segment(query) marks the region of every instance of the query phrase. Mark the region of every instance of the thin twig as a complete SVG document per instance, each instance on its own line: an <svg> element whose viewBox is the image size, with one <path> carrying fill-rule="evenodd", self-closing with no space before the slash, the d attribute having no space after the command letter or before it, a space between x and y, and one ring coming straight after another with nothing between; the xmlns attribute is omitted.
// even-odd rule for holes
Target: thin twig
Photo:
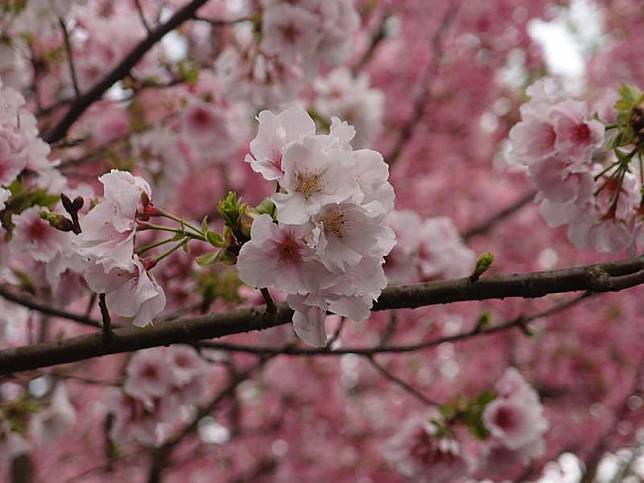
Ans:
<svg viewBox="0 0 644 483"><path fill-rule="evenodd" d="M270 294L269 290L266 288L261 288L260 291L262 295L265 302L266 308L267 313L271 314L275 314L277 310L276 304L275 303Z"/></svg>
<svg viewBox="0 0 644 483"><path fill-rule="evenodd" d="M493 214L478 224L472 227L462 234L462 238L466 241L475 236L487 233L489 231L500 222L511 216L520 210L532 201L536 195L536 191L532 190L524 195L516 201L510 205L496 213Z"/></svg>
<svg viewBox="0 0 644 483"><path fill-rule="evenodd" d="M73 52L69 35L64 19L59 18L59 23L63 36L64 44L66 53L68 60L69 69L73 87L75 94L76 98L80 97L81 93L78 82L77 77L73 56Z"/></svg>
<svg viewBox="0 0 644 483"><path fill-rule="evenodd" d="M109 312L106 301L106 295L102 292L99 296L99 306L102 318L102 326L103 342L110 342L113 338L111 318Z"/></svg>
<svg viewBox="0 0 644 483"><path fill-rule="evenodd" d="M141 5L140 0L135 0L135 6L137 10L141 22L148 34L148 35L152 33L152 30L150 26L145 17L145 14Z"/></svg>
<svg viewBox="0 0 644 483"><path fill-rule="evenodd" d="M68 312L54 308L48 305L41 304L32 300L15 294L1 286L0 287L0 297L17 304L43 314L69 320L88 326L97 328L102 326L99 322L87 316Z"/></svg>
<svg viewBox="0 0 644 483"><path fill-rule="evenodd" d="M377 363L372 355L370 355L365 357L372 367L373 367L385 378L397 385L416 398L425 404L431 406L439 406L440 404L430 399L423 394L408 383L390 372L381 365Z"/></svg>
<svg viewBox="0 0 644 483"><path fill-rule="evenodd" d="M437 74L443 59L444 53L444 38L455 18L461 3L454 0L449 6L445 15L431 40L432 57L422 76L419 83L421 90L414 100L412 114L399 131L399 135L394 145L384 159L386 160L390 167L399 159L405 146L414 134L427 107L433 81Z"/></svg>
<svg viewBox="0 0 644 483"><path fill-rule="evenodd" d="M180 26L184 22L190 20L198 9L209 0L193 0L173 14L167 21L156 28L138 44L102 79L88 91L74 101L65 115L52 131L43 136L44 140L49 143L55 143L64 138L70 128L86 110L117 82L127 76L132 68L142 59L144 55L158 43L166 34Z"/></svg>

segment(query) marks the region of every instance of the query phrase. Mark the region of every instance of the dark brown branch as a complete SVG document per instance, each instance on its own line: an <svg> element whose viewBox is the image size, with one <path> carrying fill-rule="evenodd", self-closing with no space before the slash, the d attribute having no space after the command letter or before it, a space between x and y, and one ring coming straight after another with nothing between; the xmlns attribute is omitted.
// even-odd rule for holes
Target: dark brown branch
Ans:
<svg viewBox="0 0 644 483"><path fill-rule="evenodd" d="M156 28L147 36L101 80L93 87L83 95L74 100L66 114L53 130L44 136L45 142L54 143L63 139L70 128L83 113L109 89L117 82L127 76L132 68L141 60L148 51L162 39L165 35L193 17L198 9L209 0L193 0L175 12L167 21Z"/></svg>
<svg viewBox="0 0 644 483"><path fill-rule="evenodd" d="M3 287L0 286L0 297L1 297L9 301L43 314L69 320L80 323L80 324L97 328L101 327L101 324L97 321L87 316L68 312L54 308L48 305L44 305L13 293Z"/></svg>
<svg viewBox="0 0 644 483"><path fill-rule="evenodd" d="M99 296L99 306L101 314L102 320L102 329L103 339L106 344L112 339L112 329L111 316L110 316L106 301L106 295L102 292Z"/></svg>
<svg viewBox="0 0 644 483"><path fill-rule="evenodd" d="M219 342L204 341L199 343L199 347L232 352L240 352L263 355L314 356L339 356L350 354L369 356L388 353L393 354L410 353L433 348L445 343L454 343L485 335L490 335L516 328L525 332L531 323L542 318L550 316L563 311L590 297L593 293L585 292L584 294L554 305L548 309L529 315L521 315L507 322L482 329L478 324L471 330L448 336L434 338L414 344L398 345L381 345L370 347L343 347L335 349L325 348L305 348L292 346L284 348L279 348L268 346L258 346Z"/></svg>
<svg viewBox="0 0 644 483"><path fill-rule="evenodd" d="M269 314L266 310L254 308L170 321L146 328L126 327L114 330L112 340L106 343L99 333L54 342L8 349L0 352L0 375L78 361L103 355L128 352L145 348L178 343L192 343L200 340L262 329L289 323L294 312L284 304L278 304L275 314ZM534 298L556 293L581 291L596 292L618 291L644 283L644 255L624 261L542 272L494 276L472 282L467 278L392 287L385 290L374 305L373 310L385 310L401 308L410 308L461 301L496 299L510 297Z"/></svg>
<svg viewBox="0 0 644 483"><path fill-rule="evenodd" d="M386 12L382 17L377 27L370 36L369 44L362 55L359 60L352 69L355 75L363 70L372 59L378 46L384 41L387 36L387 28L386 24L391 15L391 12Z"/></svg>
<svg viewBox="0 0 644 483"><path fill-rule="evenodd" d="M69 66L70 75L75 95L77 98L81 96L81 92L79 87L73 56L73 50L72 48L68 30L64 19L60 18L59 23L63 36L64 44Z"/></svg>

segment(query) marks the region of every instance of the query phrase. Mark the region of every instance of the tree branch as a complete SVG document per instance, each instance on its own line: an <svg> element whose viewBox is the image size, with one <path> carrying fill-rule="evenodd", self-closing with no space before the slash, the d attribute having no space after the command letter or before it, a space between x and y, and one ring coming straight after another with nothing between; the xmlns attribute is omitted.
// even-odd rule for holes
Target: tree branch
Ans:
<svg viewBox="0 0 644 483"><path fill-rule="evenodd" d="M532 201L533 201L537 193L535 190L531 190L516 201L510 205L496 213L492 214L491 216L480 223L472 227L462 234L462 238L466 241L477 235L485 234L498 223L511 216Z"/></svg>
<svg viewBox="0 0 644 483"><path fill-rule="evenodd" d="M97 321L87 316L72 313L57 309L31 300L13 293L1 286L0 287L0 297L14 303L38 312L43 314L61 318L77 322L83 325L99 328L102 325Z"/></svg>
<svg viewBox="0 0 644 483"><path fill-rule="evenodd" d="M368 355L366 357L371 366L379 372L386 379L397 385L405 391L413 396L423 403L429 406L439 406L440 404L430 399L411 385L393 374L380 364L375 361L373 355Z"/></svg>
<svg viewBox="0 0 644 483"><path fill-rule="evenodd" d="M402 153L405 146L413 136L427 108L427 104L430 96L433 81L437 74L443 59L444 53L444 38L456 16L460 6L459 2L452 2L449 6L447 11L439 26L431 39L432 58L423 73L419 84L421 89L414 101L412 114L399 131L398 137L395 143L384 158L390 167L398 160Z"/></svg>
<svg viewBox="0 0 644 483"><path fill-rule="evenodd" d="M0 375L78 361L103 355L127 352L152 347L180 343L192 343L199 340L252 331L289 323L294 312L285 304L278 304L274 314L270 314L263 308L240 309L229 313L214 313L203 316L169 321L145 328L125 327L114 330L112 340L105 342L99 333L81 336L54 342L8 349L0 352ZM391 287L383 291L372 310L383 310L418 307L452 302L493 299L512 297L534 298L556 293L581 291L596 292L618 291L644 283L644 255L629 260L542 272L494 276L472 282L467 278Z"/></svg>
<svg viewBox="0 0 644 483"><path fill-rule="evenodd" d="M65 50L67 55L70 74L75 95L77 98L80 97L81 93L78 82L76 72L73 56L73 51L67 27L63 18L59 18L59 25L60 25L64 41Z"/></svg>
<svg viewBox="0 0 644 483"><path fill-rule="evenodd" d="M291 346L283 348L237 344L232 343L203 341L199 343L199 347L217 350L265 355L314 356L340 356L348 354L367 356L389 353L395 354L416 352L438 346L445 343L454 343L470 339L477 336L490 335L519 327L523 332L528 328L529 324L537 320L563 311L590 297L594 293L586 292L581 295L554 305L548 309L529 315L521 315L509 321L485 328L477 326L470 330L447 336L439 337L413 344L397 345L380 345L369 347L341 347L333 350L328 346L324 348L307 348Z"/></svg>
<svg viewBox="0 0 644 483"><path fill-rule="evenodd" d="M44 136L44 140L49 143L54 143L64 138L69 129L81 115L111 87L117 82L127 76L132 68L143 58L146 53L168 33L192 18L200 7L209 0L193 0L175 12L165 23L158 26L148 35L116 66L101 80L83 95L74 100L66 114L50 133Z"/></svg>

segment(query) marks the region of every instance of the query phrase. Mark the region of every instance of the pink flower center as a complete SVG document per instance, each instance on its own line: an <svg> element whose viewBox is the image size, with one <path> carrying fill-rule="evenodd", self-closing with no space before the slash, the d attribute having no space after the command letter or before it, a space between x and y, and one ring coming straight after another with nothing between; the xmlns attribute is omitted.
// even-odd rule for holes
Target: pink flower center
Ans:
<svg viewBox="0 0 644 483"><path fill-rule="evenodd" d="M509 408L503 406L499 408L494 417L494 422L496 425L504 430L509 430L514 428L518 425L519 421L518 414L510 408Z"/></svg>
<svg viewBox="0 0 644 483"><path fill-rule="evenodd" d="M299 36L299 32L296 26L291 23L281 27L281 32L284 39L291 43L295 43L295 42Z"/></svg>
<svg viewBox="0 0 644 483"><path fill-rule="evenodd" d="M194 128L199 129L203 129L209 127L212 123L212 117L211 113L207 110L201 107L197 107L191 112L190 117L190 121Z"/></svg>
<svg viewBox="0 0 644 483"><path fill-rule="evenodd" d="M442 451L437 441L423 429L419 429L414 436L410 452L415 459L426 465L434 464L438 462L450 462L456 460L456 455L449 451Z"/></svg>
<svg viewBox="0 0 644 483"><path fill-rule="evenodd" d="M591 134L590 129L586 123L582 123L576 125L573 130L573 139L578 142L587 141L590 137Z"/></svg>
<svg viewBox="0 0 644 483"><path fill-rule="evenodd" d="M37 241L43 240L47 237L48 233L48 224L39 218L32 221L29 225L27 229L27 233L30 240Z"/></svg>
<svg viewBox="0 0 644 483"><path fill-rule="evenodd" d="M175 357L175 363L178 367L185 368L189 367L190 366L188 358L187 358L183 355L179 355Z"/></svg>
<svg viewBox="0 0 644 483"><path fill-rule="evenodd" d="M143 378L151 381L155 381L159 379L159 372L157 367L150 365L146 365L142 372L142 376Z"/></svg>
<svg viewBox="0 0 644 483"><path fill-rule="evenodd" d="M291 264L301 262L302 260L301 250L302 248L298 242L294 238L289 232L276 246L278 253L279 260L283 263Z"/></svg>

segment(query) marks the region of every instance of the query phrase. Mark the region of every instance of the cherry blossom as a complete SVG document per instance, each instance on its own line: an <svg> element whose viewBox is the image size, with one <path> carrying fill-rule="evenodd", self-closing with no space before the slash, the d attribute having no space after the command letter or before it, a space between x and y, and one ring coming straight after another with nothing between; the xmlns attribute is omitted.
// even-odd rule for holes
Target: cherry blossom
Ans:
<svg viewBox="0 0 644 483"><path fill-rule="evenodd" d="M537 394L514 368L508 368L496 385L499 396L486 407L483 416L484 421L492 436L507 448L516 452L523 459L529 459L540 456L543 452L543 435L549 426L543 415L543 411Z"/></svg>
<svg viewBox="0 0 644 483"><path fill-rule="evenodd" d="M136 266L132 258L134 238L136 227L136 214L143 209L143 196L149 200L151 191L147 182L126 172L114 171L99 177L104 187L104 199L85 216L81 221L82 232L76 239L78 253L85 257L89 257L96 263L101 265L106 272L116 269L129 271Z"/></svg>
<svg viewBox="0 0 644 483"><path fill-rule="evenodd" d="M486 2L311 0L76 0L3 1L0 16L0 385L0 480L123 481L534 481L552 479L553 466L578 467L586 479L605 471L605 461L636 451L641 425L641 287L588 297L559 293L532 299L475 300L410 308L402 294L475 286L536 272L607 263L588 273L599 289L637 264L644 245L642 154L644 135L642 42L644 26L640 0L572 2L490 0ZM552 47L537 37L542 25L571 28L584 45L587 31L602 41L581 49L580 73L554 78ZM473 276L476 253L495 255L489 271ZM159 335L184 343L133 351L124 342L156 347ZM636 271L618 280L626 286L642 277ZM8 371L5 361L29 369Z"/></svg>
<svg viewBox="0 0 644 483"><path fill-rule="evenodd" d="M260 112L258 116L259 126L256 137L250 143L251 154L246 156L246 160L255 172L259 173L267 180L279 180L283 177L282 162L283 150L289 143L302 141L306 136L311 136L315 134L315 125L312 119L302 110L290 107L277 115L267 110Z"/></svg>
<svg viewBox="0 0 644 483"><path fill-rule="evenodd" d="M41 262L49 262L53 260L56 255L71 248L71 241L70 234L58 231L50 226L48 222L41 217L39 207L31 207L12 218L14 225L14 229L10 247L14 253L26 253L35 260Z"/></svg>
<svg viewBox="0 0 644 483"><path fill-rule="evenodd" d="M260 215L253 223L251 230L251 240L242 247L237 264L241 279L252 286L263 288L273 285L279 290L289 293L307 293L325 280L329 283L330 276L321 263L313 258L313 251L304 238L310 231L306 226L294 225L285 225L279 226L273 222L269 215Z"/></svg>
<svg viewBox="0 0 644 483"><path fill-rule="evenodd" d="M70 428L76 421L76 411L69 399L65 385L61 383L58 383L51 397L50 405L43 411L37 413L32 422L32 430L37 440L43 442L48 442L57 438Z"/></svg>
<svg viewBox="0 0 644 483"><path fill-rule="evenodd" d="M118 267L105 272L103 267L99 265L90 266L85 273L85 278L90 289L96 293L106 294L106 303L111 312L123 317L132 319L131 323L136 326L146 326L165 309L166 300L165 293L152 274L145 269L144 264L138 257L131 258L132 264L132 269L128 270Z"/></svg>
<svg viewBox="0 0 644 483"><path fill-rule="evenodd" d="M324 326L327 310L357 321L367 320L373 303L387 284L383 268L384 258L395 246L395 234L385 223L386 216L393 207L393 189L387 180L389 171L380 154L370 150L353 151L350 142L355 135L355 128L334 117L328 134L311 134L312 120L305 112L293 109L280 114L262 113L259 118L260 126L255 146L255 158L246 161L258 163L259 159L276 161L281 158L279 191L272 196L276 209L276 224L270 215L263 214L254 218L249 239L241 248L236 264L242 281L256 288L273 287L288 294L287 301L295 311L293 326L296 334L311 345L322 346L326 340ZM286 128L285 123L303 118L300 129ZM256 164L253 169L268 178L262 165Z"/></svg>
<svg viewBox="0 0 644 483"><path fill-rule="evenodd" d="M388 461L402 474L417 481L427 482L431 481L442 482L455 481L467 474L468 468L467 463L464 459L458 442L448 436L442 436L438 434L438 428L430 421L423 418L418 417L407 419L397 434L385 443L383 450Z"/></svg>

